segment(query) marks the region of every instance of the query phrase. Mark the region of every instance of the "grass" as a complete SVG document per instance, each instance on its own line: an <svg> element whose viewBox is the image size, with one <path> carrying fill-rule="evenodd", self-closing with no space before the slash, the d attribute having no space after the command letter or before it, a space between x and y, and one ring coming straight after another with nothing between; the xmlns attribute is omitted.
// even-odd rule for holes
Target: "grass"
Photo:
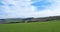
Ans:
<svg viewBox="0 0 60 32"><path fill-rule="evenodd" d="M29 23L22 23L10 24L0 24L0 32L60 32L60 21L56 20L56 21L45 22L41 22Z"/></svg>

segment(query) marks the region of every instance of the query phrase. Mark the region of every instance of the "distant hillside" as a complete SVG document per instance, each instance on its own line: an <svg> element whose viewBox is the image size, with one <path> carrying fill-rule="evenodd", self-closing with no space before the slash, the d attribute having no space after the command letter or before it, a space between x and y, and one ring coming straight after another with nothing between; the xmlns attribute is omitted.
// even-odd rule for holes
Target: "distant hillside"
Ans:
<svg viewBox="0 0 60 32"><path fill-rule="evenodd" d="M51 17L47 17L39 18L26 18L22 20L29 21L46 21L55 20L60 19L60 16L49 16Z"/></svg>
<svg viewBox="0 0 60 32"><path fill-rule="evenodd" d="M28 18L14 18L4 19L3 22L0 18L0 24L1 22L4 23L19 23L30 22L45 22L55 20L60 20L60 16L49 16L51 17L47 17L35 18L32 17Z"/></svg>

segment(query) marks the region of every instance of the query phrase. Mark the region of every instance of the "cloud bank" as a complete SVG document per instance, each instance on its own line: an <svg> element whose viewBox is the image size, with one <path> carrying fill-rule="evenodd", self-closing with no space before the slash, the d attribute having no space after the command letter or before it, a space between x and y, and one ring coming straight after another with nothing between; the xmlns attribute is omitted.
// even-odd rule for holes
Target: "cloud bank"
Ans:
<svg viewBox="0 0 60 32"><path fill-rule="evenodd" d="M36 17L34 18L38 17L42 17L55 16L60 15L59 11L60 13L60 0L0 0L0 18L21 18L32 17Z"/></svg>

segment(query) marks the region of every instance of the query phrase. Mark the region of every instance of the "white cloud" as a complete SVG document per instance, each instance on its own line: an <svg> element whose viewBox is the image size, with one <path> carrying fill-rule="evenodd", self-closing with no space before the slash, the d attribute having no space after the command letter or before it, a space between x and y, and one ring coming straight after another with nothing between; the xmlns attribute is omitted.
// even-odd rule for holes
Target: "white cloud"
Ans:
<svg viewBox="0 0 60 32"><path fill-rule="evenodd" d="M8 14L4 16L0 16L0 17L5 18L3 17L8 18L12 18L21 17L19 18L23 17L21 18L26 17L42 17L53 16L60 15L59 11L60 13L60 0L49 0L51 3L51 1L55 3L51 4L53 5L49 7L51 8L48 8L42 11L36 11L36 7L35 7L31 5L30 6L31 2L30 0L5 0L4 4L5 2L5 6L2 7L4 8L3 11L4 11ZM9 4L12 4L12 6L9 6Z"/></svg>

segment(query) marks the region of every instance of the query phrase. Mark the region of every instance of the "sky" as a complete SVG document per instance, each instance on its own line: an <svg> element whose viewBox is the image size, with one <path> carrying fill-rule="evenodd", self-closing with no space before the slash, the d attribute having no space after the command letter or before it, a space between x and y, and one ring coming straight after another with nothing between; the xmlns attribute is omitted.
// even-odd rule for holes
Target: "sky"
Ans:
<svg viewBox="0 0 60 32"><path fill-rule="evenodd" d="M3 18L22 18L35 17L35 18L42 17L55 16L56 16L60 15L60 0L0 0L0 19Z"/></svg>

